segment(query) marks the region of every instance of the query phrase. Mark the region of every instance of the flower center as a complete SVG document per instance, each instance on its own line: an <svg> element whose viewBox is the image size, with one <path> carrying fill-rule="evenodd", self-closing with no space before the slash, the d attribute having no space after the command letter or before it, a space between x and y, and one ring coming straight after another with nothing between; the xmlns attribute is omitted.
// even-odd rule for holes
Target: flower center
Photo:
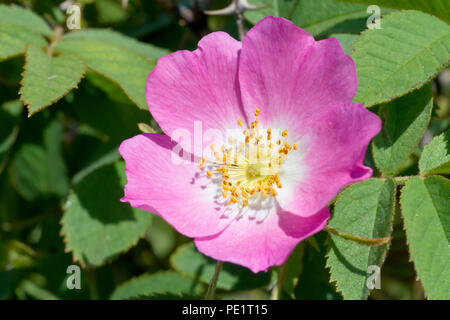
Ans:
<svg viewBox="0 0 450 320"><path fill-rule="evenodd" d="M208 178L221 180L221 194L228 204L238 203L245 207L249 204L249 200L258 196L267 197L276 197L278 189L282 188L279 170L283 163L290 153L298 148L297 143L289 144L287 140L288 130L281 131L281 137L277 138L275 130L270 128L263 130L259 128L258 116L261 110L256 109L255 114L255 120L249 124L250 129L245 129L234 139L229 137L229 146L222 145L219 152L215 149L215 145L211 143L210 147L214 155L215 160L208 161L203 157L200 163L199 168L206 166L212 171L206 171ZM243 126L242 119L237 119L238 126Z"/></svg>

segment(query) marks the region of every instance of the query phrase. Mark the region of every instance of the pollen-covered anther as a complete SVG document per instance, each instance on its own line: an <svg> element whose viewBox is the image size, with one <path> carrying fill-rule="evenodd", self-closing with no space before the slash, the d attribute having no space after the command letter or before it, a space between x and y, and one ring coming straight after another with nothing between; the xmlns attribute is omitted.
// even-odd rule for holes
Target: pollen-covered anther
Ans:
<svg viewBox="0 0 450 320"><path fill-rule="evenodd" d="M255 119L254 121L250 122L249 129L242 129L240 138L233 136L228 139L228 146L222 145L217 152L213 143L209 146L213 152L215 160L212 165L222 179L220 194L228 205L239 204L243 207L251 205L250 201L258 196L263 198L270 197L275 197L279 194L276 189L282 189L281 179L278 170L291 151L299 149L297 143L289 144L287 138L288 130L284 130L280 133L284 140L282 142L279 138L276 142L277 148L272 141L274 132L271 127L261 131L259 120ZM258 107L254 114L256 118L260 115L261 111ZM238 126L243 126L244 124L241 119L237 119ZM205 172L210 179L214 174L210 171ZM205 161L203 158L200 167L204 165Z"/></svg>

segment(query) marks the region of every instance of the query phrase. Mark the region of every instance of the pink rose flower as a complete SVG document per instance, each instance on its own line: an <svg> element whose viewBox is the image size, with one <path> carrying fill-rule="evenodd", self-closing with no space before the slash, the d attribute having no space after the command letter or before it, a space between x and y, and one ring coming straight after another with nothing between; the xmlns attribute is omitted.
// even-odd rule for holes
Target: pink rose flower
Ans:
<svg viewBox="0 0 450 320"><path fill-rule="evenodd" d="M283 263L299 242L323 229L329 217L328 204L344 186L369 178L373 171L362 164L369 141L379 132L381 125L380 119L361 105L352 101L357 89L357 78L354 64L335 38L318 41L291 22L281 18L267 17L252 28L240 43L223 32L211 33L200 40L196 51L179 51L161 58L153 71L149 74L146 86L146 96L150 112L165 134L141 134L123 142L119 150L126 163L127 183L122 201L128 202L133 206L159 215L185 236L193 238L199 251L217 260L230 262L247 267L255 273ZM225 137L220 144L207 138L217 132L223 133Z"/></svg>

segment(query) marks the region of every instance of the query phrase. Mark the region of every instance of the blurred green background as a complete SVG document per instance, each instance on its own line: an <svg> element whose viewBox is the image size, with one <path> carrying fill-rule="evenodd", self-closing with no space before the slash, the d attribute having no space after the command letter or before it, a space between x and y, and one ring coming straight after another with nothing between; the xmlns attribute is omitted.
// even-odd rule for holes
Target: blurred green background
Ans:
<svg viewBox="0 0 450 320"><path fill-rule="evenodd" d="M117 150L121 141L140 133L137 123L145 123L159 133L159 129L147 110L139 109L117 84L89 69L78 87L51 106L29 117L18 95L25 57L20 54L0 62L0 299L97 299L124 298L144 294L154 298L201 297L213 272L214 263L197 252L190 241L176 232L160 218L119 203L125 181L123 165ZM239 38L234 16L207 16L202 11L224 8L231 1L183 0L84 0L75 2L81 6L81 28L110 28L130 37L163 49L163 53L184 49L193 50L202 36L213 31L222 30ZM381 290L372 290L370 299L424 299L423 289L410 262L402 221L396 213L394 225L394 239L382 270ZM329 271L325 267L326 233L322 232L301 244L300 277L292 292L284 295L285 299L342 299L329 282ZM270 273L254 275L244 268L226 264L219 283L218 298L248 299L265 299L270 297L275 278ZM429 139L449 127L450 74L447 69L433 84L435 104L432 122L424 138ZM67 33L65 9L71 1L0 1L5 4L14 3L38 14L53 28L60 25ZM313 30L317 39L338 33L345 49L365 27L366 15L357 15L344 21ZM81 265L81 289L68 289L66 283L69 276L66 269L72 264ZM404 173L416 174L419 150L411 156ZM251 27L251 12L245 22L247 28ZM70 243L64 243L68 234L71 238ZM140 276L139 281L128 281Z"/></svg>

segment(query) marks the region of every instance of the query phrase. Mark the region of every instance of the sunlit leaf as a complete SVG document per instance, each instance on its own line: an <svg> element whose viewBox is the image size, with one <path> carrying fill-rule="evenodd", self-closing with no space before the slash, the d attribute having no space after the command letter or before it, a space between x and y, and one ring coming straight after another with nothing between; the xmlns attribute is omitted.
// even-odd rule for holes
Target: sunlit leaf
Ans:
<svg viewBox="0 0 450 320"><path fill-rule="evenodd" d="M70 194L64 207L64 214L62 220L62 234L65 240L67 251L71 251L75 260L86 266L98 266L110 261L133 246L144 234L151 221L151 214L131 207L127 204L119 201L123 194L123 187L126 181L124 167L122 161L115 164L105 165L91 172L83 177Z"/></svg>
<svg viewBox="0 0 450 320"><path fill-rule="evenodd" d="M408 180L405 186L402 190L401 205L410 252L411 259L414 263L417 274L425 289L426 296L430 299L441 299L446 300L450 299L450 275L447 271L450 264L450 208L449 204L450 194L450 181L442 177L432 176L423 180L418 177L414 177Z"/></svg>
<svg viewBox="0 0 450 320"><path fill-rule="evenodd" d="M14 56L22 54L25 50L27 44L33 44L41 47L46 45L46 41L42 36L37 33L33 32L26 28L22 26L18 26L8 23L4 23L0 21L0 61Z"/></svg>
<svg viewBox="0 0 450 320"><path fill-rule="evenodd" d="M74 38L61 41L56 47L59 52L70 53L77 55L85 61L88 67L109 79L117 83L134 102L142 109L147 109L147 104L145 98L145 84L148 75L155 65L155 60L150 60L139 54L113 43L97 41L90 38Z"/></svg>
<svg viewBox="0 0 450 320"><path fill-rule="evenodd" d="M339 196L334 209L334 213L329 225L339 231L361 237L373 239L389 237L392 230L395 197L394 199L395 186L392 180L369 179L351 186L344 190ZM345 299L366 299L369 293L367 282L373 271L370 267L381 268L387 253L388 245L372 246L361 244L331 234L330 250L328 256L327 264L331 272L331 280L336 282L337 289Z"/></svg>
<svg viewBox="0 0 450 320"><path fill-rule="evenodd" d="M246 12L244 16L254 24L266 16L270 15L283 17L292 21L298 26L304 29L315 36L325 33L336 32L345 32L358 33L365 28L365 20L370 16L367 12L367 6L355 4L341 3L331 0L254 0L249 3L261 6L265 6L265 8L260 10Z"/></svg>
<svg viewBox="0 0 450 320"><path fill-rule="evenodd" d="M450 57L450 26L446 23L437 18L421 12L409 10L392 13L381 19L381 29L366 30L353 46L352 57L355 61L359 84L357 93L354 100L363 104L367 107L392 100L421 87L430 80L443 68L448 64Z"/></svg>
<svg viewBox="0 0 450 320"><path fill-rule="evenodd" d="M423 11L432 14L445 20L450 23L450 13L449 4L448 0L337 0L343 2L348 2L367 5L367 6L374 5L399 9L413 9Z"/></svg>
<svg viewBox="0 0 450 320"><path fill-rule="evenodd" d="M125 36L121 33L112 30L106 29L85 29L78 32L74 32L68 33L63 36L63 40L68 39L86 39L115 44L125 48L136 53L138 53L150 59L156 59L162 57L170 52L166 49L160 48L150 44L138 41L133 38Z"/></svg>
<svg viewBox="0 0 450 320"><path fill-rule="evenodd" d="M15 5L6 5L0 4L0 24L14 25L14 27L22 27L27 29L35 33L38 33L47 36L52 36L52 31L47 23L38 15L32 11Z"/></svg>
<svg viewBox="0 0 450 320"><path fill-rule="evenodd" d="M449 130L436 137L429 143L425 147L422 153L419 163L419 167L421 174L425 175L434 174L450 174L450 130Z"/></svg>
<svg viewBox="0 0 450 320"><path fill-rule="evenodd" d="M77 86L83 75L85 70L85 66L82 60L73 55L67 54L62 54L56 57L50 57L40 48L33 45L29 45L26 52L26 60L25 69L20 92L22 100L28 106L29 116L52 104L68 93L71 90Z"/></svg>

